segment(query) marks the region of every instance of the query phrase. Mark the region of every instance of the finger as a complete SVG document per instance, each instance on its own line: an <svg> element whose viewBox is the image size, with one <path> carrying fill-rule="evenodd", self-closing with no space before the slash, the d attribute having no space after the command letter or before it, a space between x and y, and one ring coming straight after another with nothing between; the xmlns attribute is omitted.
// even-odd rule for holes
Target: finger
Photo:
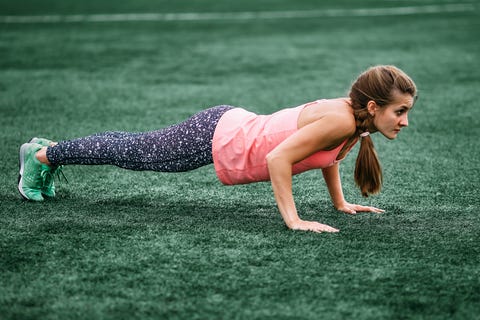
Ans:
<svg viewBox="0 0 480 320"><path fill-rule="evenodd" d="M364 212L370 212L381 213L386 212L383 210L375 207L363 206L358 206L357 205L356 210Z"/></svg>
<svg viewBox="0 0 480 320"><path fill-rule="evenodd" d="M323 232L330 233L338 233L340 230L337 229L331 230L315 229L310 229L312 230L308 230L316 233L325 233Z"/></svg>
<svg viewBox="0 0 480 320"><path fill-rule="evenodd" d="M317 233L324 233L322 232L334 233L338 232L341 230L332 227L326 226L320 226L322 227L318 227L309 229L309 231L311 231Z"/></svg>
<svg viewBox="0 0 480 320"><path fill-rule="evenodd" d="M332 233L341 231L328 225L322 224L318 222L306 222L308 223L304 223L296 229L299 230L309 231L318 233L327 232Z"/></svg>
<svg viewBox="0 0 480 320"><path fill-rule="evenodd" d="M323 226L322 228L318 229L320 232L328 232L332 233L339 232L339 229L334 228L329 226Z"/></svg>
<svg viewBox="0 0 480 320"><path fill-rule="evenodd" d="M369 211L377 213L381 213L385 212L385 210L374 207L370 207L371 210Z"/></svg>

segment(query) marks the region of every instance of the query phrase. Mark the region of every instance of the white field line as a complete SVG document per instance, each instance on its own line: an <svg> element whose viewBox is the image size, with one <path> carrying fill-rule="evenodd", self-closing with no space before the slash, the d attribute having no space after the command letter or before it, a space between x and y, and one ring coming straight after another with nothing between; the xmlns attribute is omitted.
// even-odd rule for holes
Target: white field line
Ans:
<svg viewBox="0 0 480 320"><path fill-rule="evenodd" d="M307 18L338 17L360 17L413 15L466 12L475 11L476 7L471 3L413 6L382 8L333 9L313 10L275 11L241 12L219 12L203 13L199 12L185 13L142 13L108 14L70 15L43 15L21 16L0 16L0 23L67 23L90 22L118 22L141 21L207 21L224 20L228 21L245 20L284 19Z"/></svg>

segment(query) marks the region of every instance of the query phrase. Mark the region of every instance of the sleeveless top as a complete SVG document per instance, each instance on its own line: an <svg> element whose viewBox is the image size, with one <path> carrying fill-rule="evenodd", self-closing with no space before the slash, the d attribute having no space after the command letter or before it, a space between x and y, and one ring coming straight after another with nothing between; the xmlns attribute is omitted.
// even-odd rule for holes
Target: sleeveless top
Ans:
<svg viewBox="0 0 480 320"><path fill-rule="evenodd" d="M298 130L298 118L301 111L307 106L316 103L316 101L293 108L284 109L270 115L258 115L240 108L235 108L226 112L220 119L215 130L212 143L212 152L215 171L220 181L226 185L244 184L270 180L266 158L267 154L279 144ZM334 149L326 151L319 151L292 166L293 175L312 169L326 168L338 162L336 158L347 141L346 140Z"/></svg>

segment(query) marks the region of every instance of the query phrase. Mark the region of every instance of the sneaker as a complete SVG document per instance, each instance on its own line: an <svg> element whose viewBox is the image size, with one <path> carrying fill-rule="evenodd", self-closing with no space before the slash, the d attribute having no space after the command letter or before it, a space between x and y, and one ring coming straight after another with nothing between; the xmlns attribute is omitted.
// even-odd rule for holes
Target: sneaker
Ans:
<svg viewBox="0 0 480 320"><path fill-rule="evenodd" d="M44 179L42 173L42 165L35 155L42 147L42 145L34 143L26 143L21 146L19 156L19 168L18 189L23 198L34 201L44 201L41 190L44 185Z"/></svg>
<svg viewBox="0 0 480 320"><path fill-rule="evenodd" d="M44 180L44 184L41 189L41 193L45 196L52 198L57 194L55 192L54 175L57 169L61 167L53 168L46 165L42 165L42 169L41 171L43 175ZM44 138L40 138L34 137L28 143L34 143L38 144L42 146L52 146L54 145L53 141Z"/></svg>
<svg viewBox="0 0 480 320"><path fill-rule="evenodd" d="M34 143L39 144L43 146L53 146L55 143L52 141L44 138L40 138L34 137L28 142L30 143Z"/></svg>
<svg viewBox="0 0 480 320"><path fill-rule="evenodd" d="M41 193L45 196L51 198L55 197L56 193L55 194L54 174L56 169L52 168L47 165L42 164L41 172L43 180L43 185L41 189Z"/></svg>

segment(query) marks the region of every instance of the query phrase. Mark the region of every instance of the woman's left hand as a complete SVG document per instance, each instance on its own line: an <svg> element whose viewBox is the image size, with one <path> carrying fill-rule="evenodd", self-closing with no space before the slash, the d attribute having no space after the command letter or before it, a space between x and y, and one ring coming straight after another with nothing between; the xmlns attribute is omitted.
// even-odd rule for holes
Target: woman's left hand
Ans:
<svg viewBox="0 0 480 320"><path fill-rule="evenodd" d="M368 212L381 213L386 212L383 210L375 207L358 205L359 204L351 204L347 202L346 202L336 208L338 210L348 214L355 214L359 212Z"/></svg>

